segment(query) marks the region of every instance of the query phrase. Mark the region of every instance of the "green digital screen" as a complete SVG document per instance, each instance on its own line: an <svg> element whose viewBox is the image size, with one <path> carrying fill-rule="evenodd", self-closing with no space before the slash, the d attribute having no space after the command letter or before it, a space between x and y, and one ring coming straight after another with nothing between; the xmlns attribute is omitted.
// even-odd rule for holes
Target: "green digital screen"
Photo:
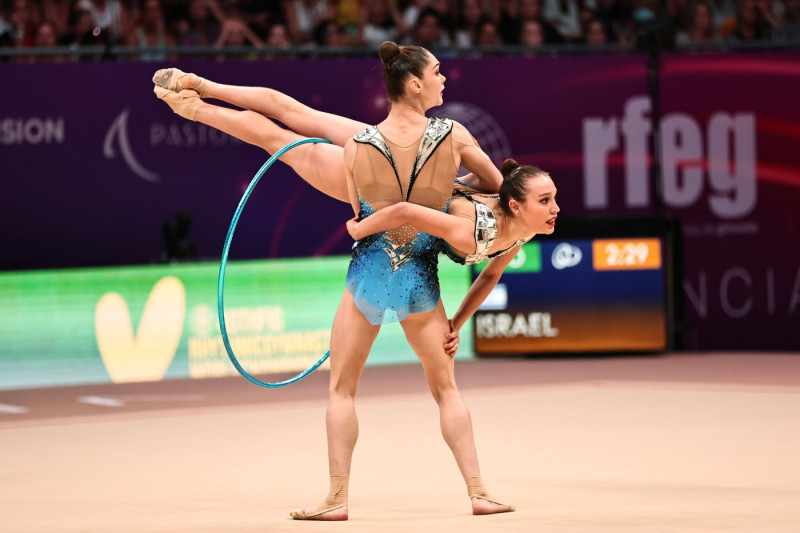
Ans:
<svg viewBox="0 0 800 533"><path fill-rule="evenodd" d="M219 330L217 304L218 262L0 273L0 389L110 382L151 381L174 378L201 378L237 375L223 344ZM232 348L245 369L253 375L299 372L318 360L328 347L333 317L343 292L349 256L231 262L227 265L224 292L225 322ZM398 323L383 326L366 364L370 365L417 362ZM452 316L471 283L468 268L446 261L439 262L443 305ZM463 327L458 358L473 358L471 322Z"/></svg>

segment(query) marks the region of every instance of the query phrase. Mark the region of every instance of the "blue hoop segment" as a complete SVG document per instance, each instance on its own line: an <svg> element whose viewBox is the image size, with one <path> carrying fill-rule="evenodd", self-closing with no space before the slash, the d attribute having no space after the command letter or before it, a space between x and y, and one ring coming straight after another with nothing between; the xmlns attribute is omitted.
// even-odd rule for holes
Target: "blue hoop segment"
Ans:
<svg viewBox="0 0 800 533"><path fill-rule="evenodd" d="M248 373L241 365L237 359L230 344L227 332L224 315L224 281L228 255L234 231L244 207L253 190L263 175L285 152L299 145L310 143L331 143L331 141L319 138L306 138L289 143L274 153L254 176L244 193L235 212L225 239L220 265L218 281L218 313L220 329L224 345L231 361L239 373L250 382L258 386L268 388L277 388L286 386L296 382L305 377L325 362L330 354L329 350L315 363L292 378L279 382L267 382L259 380Z"/></svg>

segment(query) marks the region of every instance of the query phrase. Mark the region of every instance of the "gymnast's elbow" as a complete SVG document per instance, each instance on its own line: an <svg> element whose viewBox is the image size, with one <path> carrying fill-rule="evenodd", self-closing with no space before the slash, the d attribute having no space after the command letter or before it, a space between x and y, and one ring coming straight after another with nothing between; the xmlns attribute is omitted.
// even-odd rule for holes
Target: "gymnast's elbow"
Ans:
<svg viewBox="0 0 800 533"><path fill-rule="evenodd" d="M414 222L413 217L413 206L408 202L400 202L388 208L391 210L391 218L393 229L395 229L408 224L412 224Z"/></svg>

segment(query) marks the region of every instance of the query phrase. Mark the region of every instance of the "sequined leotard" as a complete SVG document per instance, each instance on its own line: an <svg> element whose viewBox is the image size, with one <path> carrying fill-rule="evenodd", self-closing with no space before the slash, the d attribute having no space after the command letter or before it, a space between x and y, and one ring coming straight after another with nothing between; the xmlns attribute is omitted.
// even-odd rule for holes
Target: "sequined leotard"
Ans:
<svg viewBox="0 0 800 533"><path fill-rule="evenodd" d="M372 235L355 243L347 277L347 289L353 297L356 305L366 318L374 325L404 320L408 314L430 311L436 307L439 299L438 254L441 249L442 241L409 225L397 229ZM399 146L386 139L374 125L353 137L357 144L353 173L360 202L359 217L363 219L378 210L401 201L408 201L439 210L445 210L453 191L453 178L457 171L453 153L452 120L431 118L420 140L408 146Z"/></svg>
<svg viewBox="0 0 800 533"><path fill-rule="evenodd" d="M457 187L453 190L453 196L448 210L448 214L465 218L472 220L475 225L475 236L476 248L473 254L453 249L449 244L443 242L443 252L453 261L460 264L476 264L509 253L517 246L524 243L524 240L518 240L506 249L490 254L489 252L498 234L497 222L493 210L499 207L499 196L486 194L463 186L462 182L456 180Z"/></svg>

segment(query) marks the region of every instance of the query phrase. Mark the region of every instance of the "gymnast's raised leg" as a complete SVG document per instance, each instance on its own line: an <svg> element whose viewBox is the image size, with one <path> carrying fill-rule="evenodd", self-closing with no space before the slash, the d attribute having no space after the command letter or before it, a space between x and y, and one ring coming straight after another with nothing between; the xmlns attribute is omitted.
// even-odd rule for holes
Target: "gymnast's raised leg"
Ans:
<svg viewBox="0 0 800 533"><path fill-rule="evenodd" d="M157 86L178 92L184 89L194 89L202 99L212 98L224 101L241 108L250 110L278 120L289 128L302 135L320 137L330 140L334 145L343 146L347 140L367 127L367 124L341 116L316 110L303 104L287 95L269 88L229 85L213 82L191 73L185 73L176 68L158 70L153 77L153 81Z"/></svg>
<svg viewBox="0 0 800 533"><path fill-rule="evenodd" d="M236 110L211 104L202 100L194 90L186 89L176 92L157 86L154 89L155 94L169 105L175 113L187 119L203 123L248 143L261 147L271 155L291 142L304 138L296 133L280 127L264 115L248 110ZM349 202L348 194L343 165L343 152L341 147L323 143L301 145L281 156L280 160L293 168L297 174L314 187L329 196L344 202Z"/></svg>

